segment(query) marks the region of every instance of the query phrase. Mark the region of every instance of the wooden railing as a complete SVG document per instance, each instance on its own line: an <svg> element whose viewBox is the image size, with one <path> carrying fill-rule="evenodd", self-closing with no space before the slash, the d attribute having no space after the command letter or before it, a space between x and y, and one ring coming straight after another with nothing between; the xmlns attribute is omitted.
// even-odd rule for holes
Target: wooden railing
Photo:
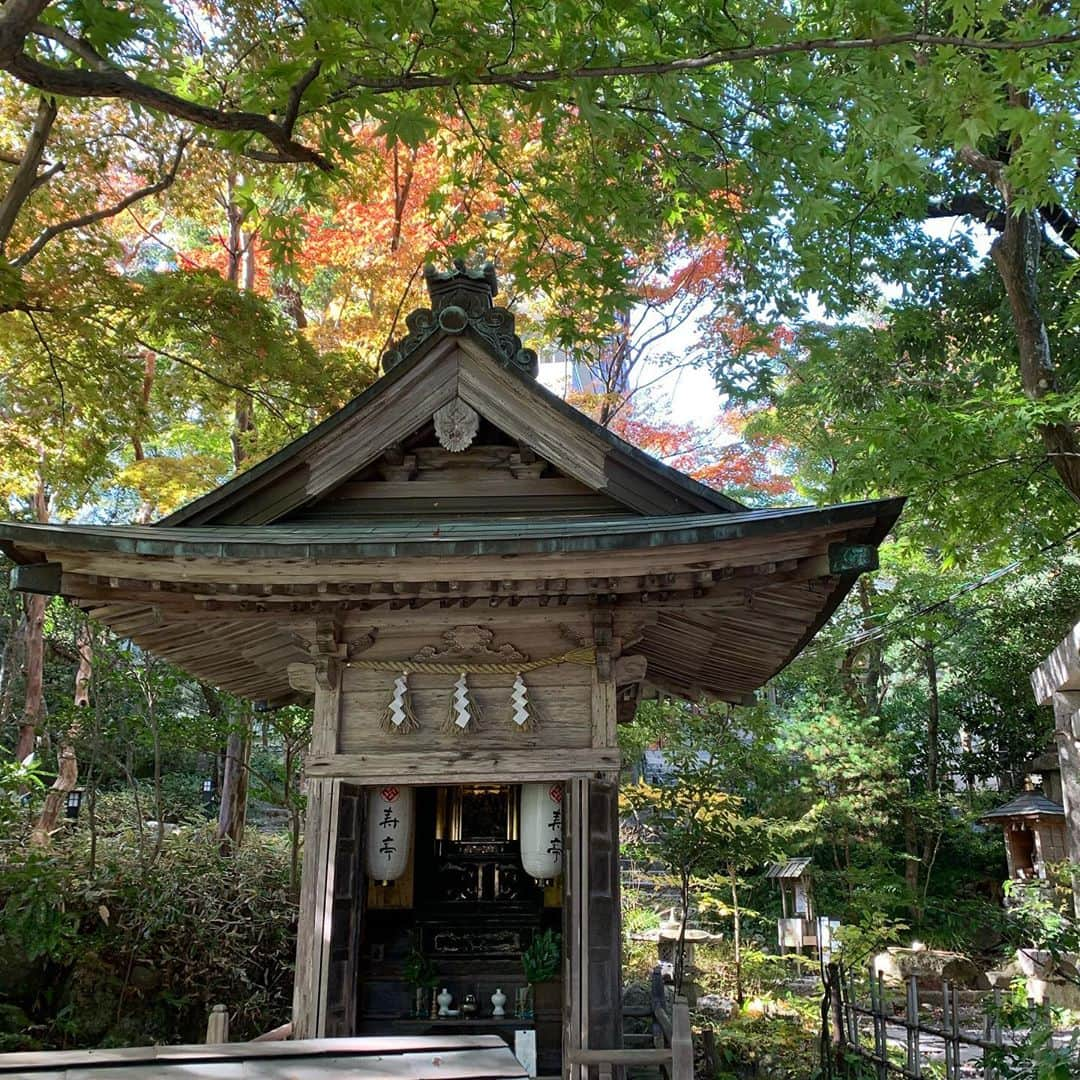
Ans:
<svg viewBox="0 0 1080 1080"><path fill-rule="evenodd" d="M670 1080L693 1080L693 1045L688 1002L684 996L676 995L669 1011L665 984L661 970L658 965L651 974L651 1006L624 1010L624 1015L638 1015L652 1018L653 1048L627 1049L576 1048L568 1051L568 1064L576 1067L576 1076L587 1077L591 1068L596 1068L601 1079L611 1076L614 1067L659 1066ZM215 1005L208 1020L206 1044L220 1044L229 1042L229 1016L225 1005ZM292 1023L286 1023L255 1038L251 1042L268 1042L290 1039L292 1032Z"/></svg>
<svg viewBox="0 0 1080 1080"><path fill-rule="evenodd" d="M680 995L676 996L669 1012L667 1005L665 985L658 965L651 975L651 1005L649 1009L623 1011L625 1015L652 1016L654 1047L639 1049L617 1049L581 1048L568 1050L568 1064L580 1067L579 1075L588 1075L589 1067L596 1067L601 1080L611 1076L614 1067L659 1066L670 1080L693 1080L693 1048L689 1009L686 998Z"/></svg>
<svg viewBox="0 0 1080 1080"><path fill-rule="evenodd" d="M229 1042L229 1015L226 1005L218 1004L213 1007L208 1019L205 1042L208 1045L221 1045ZM292 1036L292 1022L290 1021L255 1037L251 1042L269 1042L289 1040Z"/></svg>

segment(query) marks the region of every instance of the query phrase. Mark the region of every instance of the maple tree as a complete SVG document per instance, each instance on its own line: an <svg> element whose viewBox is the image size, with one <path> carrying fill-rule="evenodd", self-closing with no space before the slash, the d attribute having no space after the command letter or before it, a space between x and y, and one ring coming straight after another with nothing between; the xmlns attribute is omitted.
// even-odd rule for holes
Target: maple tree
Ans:
<svg viewBox="0 0 1080 1080"><path fill-rule="evenodd" d="M734 408L726 409L710 426L670 419L668 402L648 394L618 399L607 426L615 434L674 468L749 505L765 505L790 495L794 490L788 470L788 449L784 440L777 435L751 434L746 431L751 415ZM611 405L611 395L595 393L570 393L567 400L595 419L600 417L605 403Z"/></svg>
<svg viewBox="0 0 1080 1080"><path fill-rule="evenodd" d="M1043 450L1065 487L1080 498L1080 471L1071 368L1058 354L1060 328L1042 315L1037 277L1051 247L1075 253L1076 30L1068 2L1008 9L993 0L816 7L805 5L610 5L560 0L552 13L486 0L462 10L406 6L388 13L380 4L300 6L301 15L255 0L229 6L176 4L122 11L63 0L9 0L0 11L0 64L27 135L8 155L15 171L0 206L0 243L13 239L14 262L135 202L172 188L192 157L207 154L278 171L274 184L293 193L266 206L270 232L296 230L299 207L320 201L353 157L358 124L410 151L432 145L453 161L457 150L439 143L445 132L487 166L485 185L500 198L501 223L519 253L505 269L515 278L544 275L555 303L616 321L639 294L633 252L663 247L666 233L692 243L723 234L745 303L789 314L812 291L833 311L849 311L878 297L883 284L896 283L922 295L972 261L966 242L933 240L921 226L935 215L967 215L997 231L991 258L1009 303L1023 393L1037 406ZM107 160L118 133L139 132L131 185L82 207L55 181L67 157L45 155L64 131L56 115L94 118L103 137L93 150ZM3 274L4 305L18 309L36 302L30 263ZM78 158L88 177L104 173Z"/></svg>

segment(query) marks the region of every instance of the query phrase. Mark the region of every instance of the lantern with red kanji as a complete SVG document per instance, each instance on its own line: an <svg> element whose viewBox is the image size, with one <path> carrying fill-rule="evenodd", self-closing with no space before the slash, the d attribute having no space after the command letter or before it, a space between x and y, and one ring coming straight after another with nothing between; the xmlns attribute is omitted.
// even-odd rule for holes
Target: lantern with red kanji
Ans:
<svg viewBox="0 0 1080 1080"><path fill-rule="evenodd" d="M368 875L381 884L389 884L403 875L409 863L414 795L412 787L396 785L388 785L370 790L367 811L367 834L366 859Z"/></svg>
<svg viewBox="0 0 1080 1080"><path fill-rule="evenodd" d="M543 782L522 784L521 811L521 855L523 867L529 875L543 882L551 882L563 873L563 788L560 783Z"/></svg>

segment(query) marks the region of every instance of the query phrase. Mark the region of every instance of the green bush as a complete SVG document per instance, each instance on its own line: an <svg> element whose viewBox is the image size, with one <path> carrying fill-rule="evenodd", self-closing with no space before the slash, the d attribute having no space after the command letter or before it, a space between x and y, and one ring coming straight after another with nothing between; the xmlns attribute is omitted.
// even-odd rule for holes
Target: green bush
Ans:
<svg viewBox="0 0 1080 1080"><path fill-rule="evenodd" d="M134 785L97 792L93 809L96 829L105 834L136 828L138 822L155 819L157 805L153 782L148 780L138 780ZM163 776L161 782L161 802L162 820L174 824L201 822L205 820L201 789L202 777L196 774L183 772L170 772ZM89 808L84 804L83 814L89 815Z"/></svg>
<svg viewBox="0 0 1080 1080"><path fill-rule="evenodd" d="M0 1002L26 1012L48 1046L90 1046L202 1040L210 1006L223 1002L231 1012L233 1037L244 1040L285 1021L290 1013L297 905L288 887L289 853L287 840L249 831L240 850L227 858L220 854L210 824L188 827L165 838L155 858L152 841L140 845L129 831L98 839L97 868L89 873L86 832L64 838L48 856L13 854L0 867L0 903L5 917L0 947Z"/></svg>

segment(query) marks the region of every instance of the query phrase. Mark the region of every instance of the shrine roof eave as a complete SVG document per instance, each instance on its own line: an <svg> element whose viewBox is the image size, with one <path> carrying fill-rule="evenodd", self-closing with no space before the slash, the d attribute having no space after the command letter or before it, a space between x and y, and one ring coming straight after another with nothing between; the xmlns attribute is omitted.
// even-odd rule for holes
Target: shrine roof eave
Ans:
<svg viewBox="0 0 1080 1080"><path fill-rule="evenodd" d="M1065 812L1062 804L1054 802L1038 792L1025 792L1006 804L982 815L979 820L985 822L1006 823L1011 820L1035 819L1044 818L1064 820Z"/></svg>
<svg viewBox="0 0 1080 1080"><path fill-rule="evenodd" d="M468 339L479 350L490 354L489 346L469 330L454 336L441 331L432 336L419 351L384 374L345 405L299 437L218 487L179 508L156 523L153 528L173 528L194 520L201 522L212 520L306 452L330 439L357 414L373 404L442 345ZM633 472L652 476L669 490L682 493L695 505L720 512L742 512L747 508L736 500L662 462L629 443L512 365L501 365L503 370L530 394L541 398L547 407L565 417L585 433L606 443L615 457Z"/></svg>
<svg viewBox="0 0 1080 1080"><path fill-rule="evenodd" d="M879 544L899 514L905 500L898 498L827 506L755 510L724 514L600 519L487 521L395 522L354 525L298 524L294 525L167 527L0 522L0 549L18 564L49 561L67 551L154 558L195 559L242 562L250 560L333 561L355 562L373 558L428 558L579 554L706 545L859 524L867 529L864 543Z"/></svg>

